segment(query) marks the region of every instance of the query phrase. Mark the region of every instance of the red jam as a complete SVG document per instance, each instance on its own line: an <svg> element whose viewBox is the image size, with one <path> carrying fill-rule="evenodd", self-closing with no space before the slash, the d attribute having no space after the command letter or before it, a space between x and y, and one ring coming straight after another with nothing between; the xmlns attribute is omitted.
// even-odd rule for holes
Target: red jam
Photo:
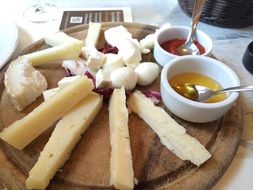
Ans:
<svg viewBox="0 0 253 190"><path fill-rule="evenodd" d="M161 44L161 47L168 52L173 54L176 55L181 55L177 52L177 48L185 43L186 40L184 39L173 39L175 40L171 40L165 41L165 42ZM194 40L195 45L196 45L200 52L200 54L204 54L205 53L205 49L199 42L195 41Z"/></svg>

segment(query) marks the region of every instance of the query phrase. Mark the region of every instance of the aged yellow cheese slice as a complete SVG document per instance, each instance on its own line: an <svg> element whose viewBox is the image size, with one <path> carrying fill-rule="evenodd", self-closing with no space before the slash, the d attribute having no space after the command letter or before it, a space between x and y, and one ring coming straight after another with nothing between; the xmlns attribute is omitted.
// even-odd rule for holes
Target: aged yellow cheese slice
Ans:
<svg viewBox="0 0 253 190"><path fill-rule="evenodd" d="M109 116L110 136L111 150L110 167L111 177L110 181L113 186L117 189L125 189L123 190L133 189L134 185L133 182L134 178L132 162L132 157L130 145L128 126L128 111L126 107L126 99L124 87L120 89L115 89L110 100L109 107Z"/></svg>
<svg viewBox="0 0 253 190"><path fill-rule="evenodd" d="M128 104L129 108L147 123L154 131L158 135L160 139L162 144L164 145L176 155L183 160L190 160L194 164L198 166L203 163L211 157L211 155L201 143L195 138L187 134L185 128L180 125L172 118L169 115L165 110L160 107L154 105L153 102L139 91L134 92L128 100Z"/></svg>
<svg viewBox="0 0 253 190"><path fill-rule="evenodd" d="M79 56L81 52L81 49L83 45L83 42L79 40L75 41L71 41L67 43L62 44L52 47L38 51L28 54L24 55L25 58L29 59L32 65L32 66L36 66L47 63L60 60L69 59L77 59Z"/></svg>
<svg viewBox="0 0 253 190"><path fill-rule="evenodd" d="M53 177L59 168L65 163L74 147L80 139L82 134L88 127L95 117L99 111L102 105L102 97L97 94L92 92L84 98L69 112L58 122L49 140L40 154L39 159L29 173L29 176L26 181L26 188L31 189L44 189L48 186L49 182Z"/></svg>
<svg viewBox="0 0 253 190"><path fill-rule="evenodd" d="M0 138L7 142L18 149L22 149L38 136L56 121L59 119L71 109L83 98L92 91L93 87L92 81L86 77L83 76L74 82L69 85L65 87L61 90L54 96L48 100L42 103L30 113L20 120L16 121L8 127L3 130L0 134Z"/></svg>

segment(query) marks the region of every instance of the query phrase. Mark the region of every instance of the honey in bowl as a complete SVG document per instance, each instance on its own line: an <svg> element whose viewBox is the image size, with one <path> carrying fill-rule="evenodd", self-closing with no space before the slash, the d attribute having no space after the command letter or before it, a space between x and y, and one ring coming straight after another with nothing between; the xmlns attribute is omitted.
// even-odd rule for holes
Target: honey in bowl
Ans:
<svg viewBox="0 0 253 190"><path fill-rule="evenodd" d="M197 73L193 72L188 72L184 73L181 73L170 78L168 79L170 86L181 84L190 83L207 87L210 89L215 91L218 90L222 89L222 87L218 82L211 78L202 74ZM227 97L228 96L224 93L213 96L205 103L213 103L222 101L226 99Z"/></svg>

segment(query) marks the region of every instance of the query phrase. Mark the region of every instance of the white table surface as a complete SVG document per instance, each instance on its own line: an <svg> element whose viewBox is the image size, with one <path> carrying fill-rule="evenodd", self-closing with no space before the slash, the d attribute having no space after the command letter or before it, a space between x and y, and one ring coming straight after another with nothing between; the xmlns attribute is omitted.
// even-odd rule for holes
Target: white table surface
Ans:
<svg viewBox="0 0 253 190"><path fill-rule="evenodd" d="M140 1L134 0L117 1L113 0L73 0L69 1L65 0L58 0L44 1L46 2L54 4L59 7L59 19L48 23L31 23L25 20L22 16L23 11L37 1L25 0L9 0L1 2L0 11L0 16L13 21L17 24L19 32L19 44L15 52L16 54L23 49L32 43L41 38L46 34L58 31L61 17L62 9L67 9L78 8L78 9L94 7L131 7L134 22L155 25L159 26L168 22L174 25L189 25L190 19L179 8L176 0L144 0ZM241 59L244 51L247 46L253 39L253 26L245 28L235 29L230 29L212 26L201 22L198 27L200 29L207 33L214 41L214 49L213 54L219 59L230 66L238 73L242 83L249 83L253 84L253 76L244 69L241 63ZM213 189L216 190L238 190L236 189L248 190L252 189L253 153L253 134L245 132L237 154L231 165L225 174ZM248 131L251 126L253 129L253 117L251 116L253 108L252 96L250 96L251 102L244 107L245 116L244 118L246 122L245 126L249 128L244 131ZM243 98L247 98L247 95L243 95Z"/></svg>

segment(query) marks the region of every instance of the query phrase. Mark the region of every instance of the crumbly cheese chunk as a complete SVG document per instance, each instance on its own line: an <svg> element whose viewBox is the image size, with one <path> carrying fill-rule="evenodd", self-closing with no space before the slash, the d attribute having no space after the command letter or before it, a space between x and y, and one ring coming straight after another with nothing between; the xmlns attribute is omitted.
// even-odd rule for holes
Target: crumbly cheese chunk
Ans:
<svg viewBox="0 0 253 190"><path fill-rule="evenodd" d="M105 61L105 54L101 52L99 52L95 47L87 46L90 47L88 55L88 58L86 64L89 69L95 71L100 69L104 63Z"/></svg>
<svg viewBox="0 0 253 190"><path fill-rule="evenodd" d="M78 58L76 59L69 59L63 60L62 65L66 70L67 68L69 72L74 75L81 75L86 74L84 73L88 70L86 66L86 61L84 59Z"/></svg>
<svg viewBox="0 0 253 190"><path fill-rule="evenodd" d="M114 70L115 70L124 66L124 62L121 56L120 56L116 54L108 53L110 54L105 54L106 59L104 64L102 66L103 70L109 73L110 73Z"/></svg>
<svg viewBox="0 0 253 190"><path fill-rule="evenodd" d="M128 126L128 111L126 107L126 100L124 86L120 89L115 89L111 97L109 105L109 116L110 136L111 150L110 167L111 177L110 181L113 186L117 189L121 189L128 190L133 189L134 185L133 180L134 180L134 176L132 162L132 158L130 144Z"/></svg>
<svg viewBox="0 0 253 190"><path fill-rule="evenodd" d="M211 155L201 143L195 138L187 134L185 128L181 126L173 119L169 115L165 110L159 107L154 105L152 101L139 91L134 92L128 100L128 104L129 108L147 123L154 131L158 135L160 139L162 144L164 145L176 155L183 160L190 160L194 164L198 166L203 163L211 157Z"/></svg>
<svg viewBox="0 0 253 190"><path fill-rule="evenodd" d="M26 146L33 140L37 137L72 108L83 98L91 92L93 88L93 84L91 80L83 76L74 82L60 90L57 94L48 100L42 103L36 108L31 112L20 120L16 121L6 128L0 133L0 138L18 149L22 149Z"/></svg>
<svg viewBox="0 0 253 190"><path fill-rule="evenodd" d="M47 82L45 78L39 71L32 67L28 59L26 59L23 57L19 57L11 63L6 72L5 75L4 83L8 94L13 104L18 111L22 111L24 109L33 102L41 95L43 91L47 89Z"/></svg>
<svg viewBox="0 0 253 190"><path fill-rule="evenodd" d="M40 155L37 162L29 172L29 176L26 181L26 188L31 189L44 189L48 186L49 182L53 177L57 171L67 160L71 152L74 148L77 143L80 139L82 134L88 127L94 119L97 114L102 106L102 97L95 93L91 93L84 98L69 112L58 122L52 134Z"/></svg>
<svg viewBox="0 0 253 190"><path fill-rule="evenodd" d="M96 74L96 88L109 88L111 85L110 74L102 69L100 69Z"/></svg>

